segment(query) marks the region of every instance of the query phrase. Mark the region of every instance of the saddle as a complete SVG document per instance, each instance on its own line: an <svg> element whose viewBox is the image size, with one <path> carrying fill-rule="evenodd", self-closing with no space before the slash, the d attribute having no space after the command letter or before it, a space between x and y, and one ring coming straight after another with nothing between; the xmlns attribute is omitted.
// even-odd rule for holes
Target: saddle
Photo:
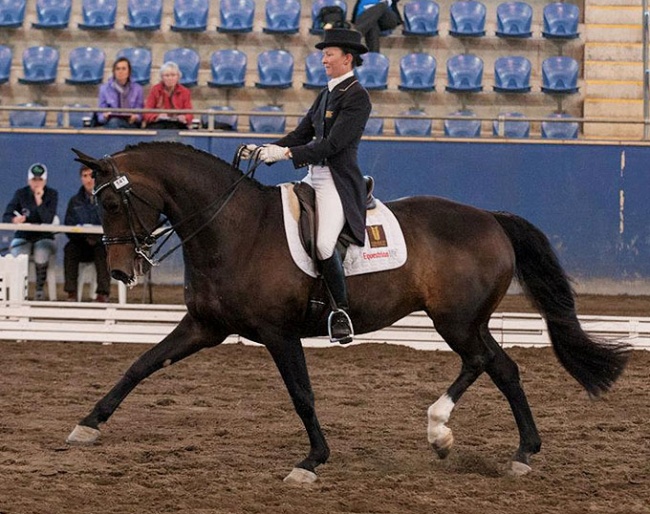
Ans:
<svg viewBox="0 0 650 514"><path fill-rule="evenodd" d="M298 201L300 210L299 217L299 234L301 243L307 254L316 262L317 258L315 240L317 222L315 204L315 191L309 184L302 182L296 182L293 189ZM346 223L337 242L337 249L341 255L341 259L344 260L349 246L354 240ZM366 187L366 207L368 211L376 207L376 201L373 195L374 187L374 179L370 176L364 176Z"/></svg>

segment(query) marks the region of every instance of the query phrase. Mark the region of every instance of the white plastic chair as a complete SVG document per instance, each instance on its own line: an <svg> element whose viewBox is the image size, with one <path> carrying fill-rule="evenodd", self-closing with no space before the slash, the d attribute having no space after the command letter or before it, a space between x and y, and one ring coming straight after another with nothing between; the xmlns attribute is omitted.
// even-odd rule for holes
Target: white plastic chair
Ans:
<svg viewBox="0 0 650 514"><path fill-rule="evenodd" d="M80 262L79 266L77 296L77 301L81 302L83 295L83 289L85 284L88 284L89 288L89 295L93 300L96 298L97 276L94 262ZM126 285L122 282L118 280L118 304L126 304L127 300L127 292Z"/></svg>

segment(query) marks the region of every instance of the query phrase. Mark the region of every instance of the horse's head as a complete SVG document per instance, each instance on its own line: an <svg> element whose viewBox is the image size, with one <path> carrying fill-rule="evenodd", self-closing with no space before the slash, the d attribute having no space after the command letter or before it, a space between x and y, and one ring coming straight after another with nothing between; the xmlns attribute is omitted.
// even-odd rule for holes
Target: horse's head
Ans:
<svg viewBox="0 0 650 514"><path fill-rule="evenodd" d="M103 241L107 249L108 265L112 277L127 284L135 284L138 278L149 270L152 264L149 258L149 252L155 241L153 232L157 226L163 202L156 195L150 183L145 183L145 179L127 164L124 152L99 159L93 158L73 148L77 156L76 160L92 170L95 180L94 194L100 207L101 216L104 233Z"/></svg>

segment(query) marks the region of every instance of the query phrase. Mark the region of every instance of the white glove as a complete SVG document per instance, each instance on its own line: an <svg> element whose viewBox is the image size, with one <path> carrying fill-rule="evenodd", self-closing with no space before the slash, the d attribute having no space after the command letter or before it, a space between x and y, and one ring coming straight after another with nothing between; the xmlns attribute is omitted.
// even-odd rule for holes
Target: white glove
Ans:
<svg viewBox="0 0 650 514"><path fill-rule="evenodd" d="M253 154L258 147L257 145L253 144L246 144L242 149L240 154L240 158L244 160L246 160L250 159L253 155Z"/></svg>
<svg viewBox="0 0 650 514"><path fill-rule="evenodd" d="M259 153L259 159L263 161L267 164L289 159L288 148L272 144L267 144L262 147Z"/></svg>

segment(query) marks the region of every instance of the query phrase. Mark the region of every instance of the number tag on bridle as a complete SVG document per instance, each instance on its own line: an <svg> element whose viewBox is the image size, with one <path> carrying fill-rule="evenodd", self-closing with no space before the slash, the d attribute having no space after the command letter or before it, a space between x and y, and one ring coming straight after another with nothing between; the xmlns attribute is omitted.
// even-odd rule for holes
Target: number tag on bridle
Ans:
<svg viewBox="0 0 650 514"><path fill-rule="evenodd" d="M112 184L115 190L118 191L123 188L130 185L130 183L126 175L119 175L112 183Z"/></svg>

